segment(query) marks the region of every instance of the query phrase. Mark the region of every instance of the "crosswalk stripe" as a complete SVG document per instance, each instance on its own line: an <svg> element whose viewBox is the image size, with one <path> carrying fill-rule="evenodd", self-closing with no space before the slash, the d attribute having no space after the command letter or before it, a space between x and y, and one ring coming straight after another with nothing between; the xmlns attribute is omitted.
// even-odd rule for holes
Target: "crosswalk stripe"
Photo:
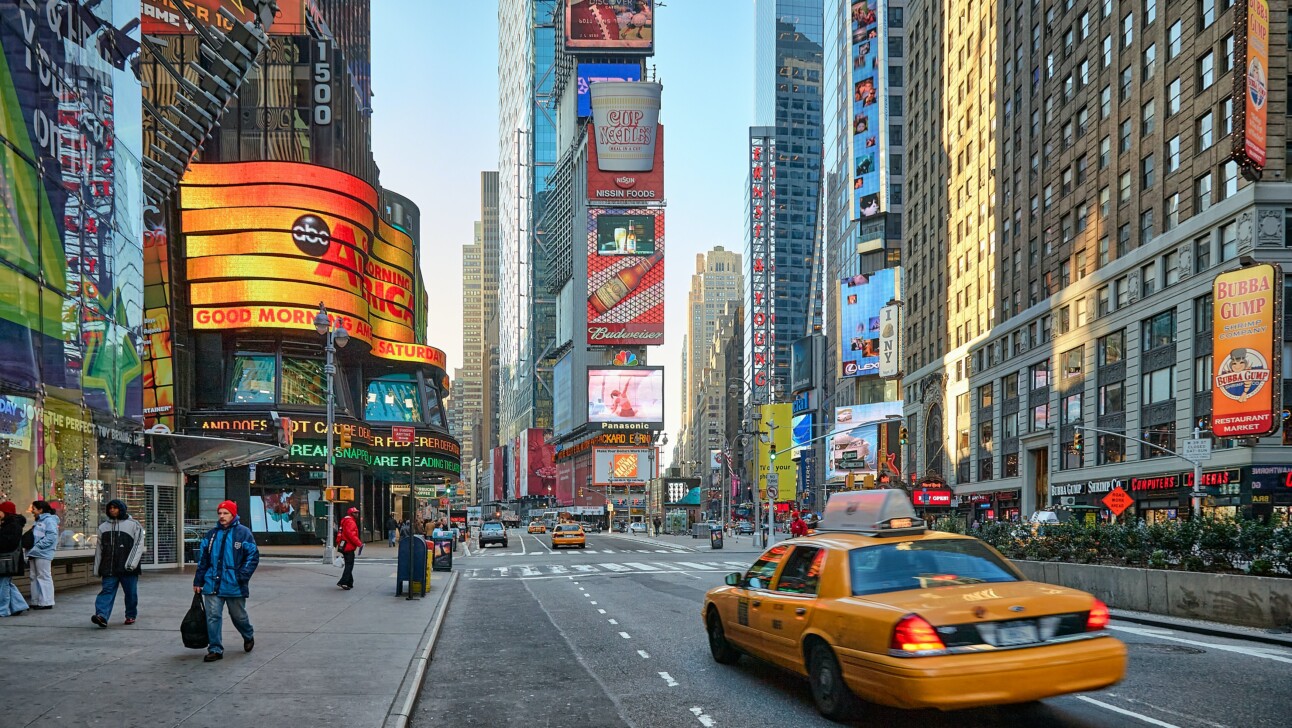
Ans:
<svg viewBox="0 0 1292 728"><path fill-rule="evenodd" d="M609 549L604 549L600 552L609 554L610 553L614 553L614 551Z"/></svg>
<svg viewBox="0 0 1292 728"><path fill-rule="evenodd" d="M656 567L641 563L630 562L626 562L625 565L641 571L659 571Z"/></svg>
<svg viewBox="0 0 1292 728"><path fill-rule="evenodd" d="M577 572L584 573L595 572L599 571L595 565L578 564L571 567L573 569Z"/></svg>
<svg viewBox="0 0 1292 728"><path fill-rule="evenodd" d="M610 563L604 563L599 565L602 567L608 569L612 571L619 572L632 571L632 569L626 566L620 564Z"/></svg>
<svg viewBox="0 0 1292 728"><path fill-rule="evenodd" d="M564 574L569 573L569 568L565 566L561 565L549 565L549 571L553 574Z"/></svg>
<svg viewBox="0 0 1292 728"><path fill-rule="evenodd" d="M536 568L527 565L519 567L521 571L520 574L522 576L537 576L543 573Z"/></svg>
<svg viewBox="0 0 1292 728"><path fill-rule="evenodd" d="M746 567L749 562L733 561L726 561L721 563L728 565L739 567Z"/></svg>
<svg viewBox="0 0 1292 728"><path fill-rule="evenodd" d="M654 565L661 568L661 570L670 571L680 571L684 570L678 565L665 562L650 562Z"/></svg>
<svg viewBox="0 0 1292 728"><path fill-rule="evenodd" d="M714 570L714 567L702 565L702 564L691 562L676 562L680 565L699 570Z"/></svg>

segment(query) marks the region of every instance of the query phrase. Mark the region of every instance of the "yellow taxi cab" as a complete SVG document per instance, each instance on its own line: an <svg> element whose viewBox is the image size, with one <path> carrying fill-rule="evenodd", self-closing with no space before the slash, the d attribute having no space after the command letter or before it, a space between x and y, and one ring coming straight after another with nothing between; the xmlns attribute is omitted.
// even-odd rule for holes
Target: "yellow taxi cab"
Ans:
<svg viewBox="0 0 1292 728"><path fill-rule="evenodd" d="M552 533L552 548L569 547L576 546L581 549L586 548L586 537L581 524L575 523L560 523L555 526Z"/></svg>
<svg viewBox="0 0 1292 728"><path fill-rule="evenodd" d="M1069 693L1102 689L1121 681L1126 667L1126 646L1107 632L1108 607L1086 592L1027 580L1011 563L988 545L972 537L926 530L902 490L875 490L832 495L816 534L774 544L744 573L728 574L725 585L708 591L702 612L713 660L730 665L746 653L808 677L818 710L832 720L858 716L859 700L900 708L957 709L1032 701Z"/></svg>
<svg viewBox="0 0 1292 728"><path fill-rule="evenodd" d="M546 528L545 524L539 521L529 523L528 532L532 534L537 533L541 534L546 532Z"/></svg>

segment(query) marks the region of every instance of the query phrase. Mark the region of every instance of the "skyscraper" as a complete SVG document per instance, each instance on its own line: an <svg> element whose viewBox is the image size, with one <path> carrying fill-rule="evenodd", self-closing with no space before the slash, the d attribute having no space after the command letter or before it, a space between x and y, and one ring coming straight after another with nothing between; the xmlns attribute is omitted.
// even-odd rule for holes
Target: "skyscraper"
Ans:
<svg viewBox="0 0 1292 728"><path fill-rule="evenodd" d="M472 243L462 246L463 328L462 335L463 365L454 376L454 413L460 413L463 461L467 462L484 457L496 432L496 415L497 389L493 384L497 330L497 247L498 173L490 171L481 172L481 220L475 223Z"/></svg>
<svg viewBox="0 0 1292 728"><path fill-rule="evenodd" d="M688 295L688 326L683 355L682 410L683 433L680 437L684 460L702 464L700 456L716 445L708 441L706 434L708 429L704 424L704 406L697 403L705 384L703 373L710 360L719 319L727 310L727 302L739 302L743 293L743 272L740 255L717 245L712 251L696 254L696 268Z"/></svg>
<svg viewBox="0 0 1292 728"><path fill-rule="evenodd" d="M499 393L499 442L511 442L524 428L551 426L551 396L538 382L543 372L550 369L549 345L555 337L555 301L542 284L548 267L536 224L547 200L547 179L556 160L555 123L546 102L552 88L556 38L553 18L558 0L501 0L499 7L499 308L499 364L497 382Z"/></svg>

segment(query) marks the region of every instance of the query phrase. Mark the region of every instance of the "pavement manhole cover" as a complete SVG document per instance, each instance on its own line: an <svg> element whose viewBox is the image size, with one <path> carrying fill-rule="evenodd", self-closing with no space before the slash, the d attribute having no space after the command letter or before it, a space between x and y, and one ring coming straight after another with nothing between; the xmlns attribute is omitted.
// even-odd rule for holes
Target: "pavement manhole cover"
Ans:
<svg viewBox="0 0 1292 728"><path fill-rule="evenodd" d="M1139 642L1128 642L1127 646L1138 651L1169 654L1204 654L1205 650L1187 646L1157 643Z"/></svg>

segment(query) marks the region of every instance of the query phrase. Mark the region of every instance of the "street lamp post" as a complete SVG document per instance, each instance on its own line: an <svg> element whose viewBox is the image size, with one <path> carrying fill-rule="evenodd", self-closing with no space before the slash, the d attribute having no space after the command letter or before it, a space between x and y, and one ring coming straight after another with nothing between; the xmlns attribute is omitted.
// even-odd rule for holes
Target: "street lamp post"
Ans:
<svg viewBox="0 0 1292 728"><path fill-rule="evenodd" d="M335 398L334 394L335 358L336 348L345 348L350 338L346 328L334 325L323 302L321 302L314 321L314 326L319 334L326 337L325 351L326 355L325 369L326 389L326 461L325 468L327 493L333 494L334 480L334 458ZM333 544L334 514L334 502L330 498L327 502L328 517L324 553L324 563L331 563L334 557Z"/></svg>

